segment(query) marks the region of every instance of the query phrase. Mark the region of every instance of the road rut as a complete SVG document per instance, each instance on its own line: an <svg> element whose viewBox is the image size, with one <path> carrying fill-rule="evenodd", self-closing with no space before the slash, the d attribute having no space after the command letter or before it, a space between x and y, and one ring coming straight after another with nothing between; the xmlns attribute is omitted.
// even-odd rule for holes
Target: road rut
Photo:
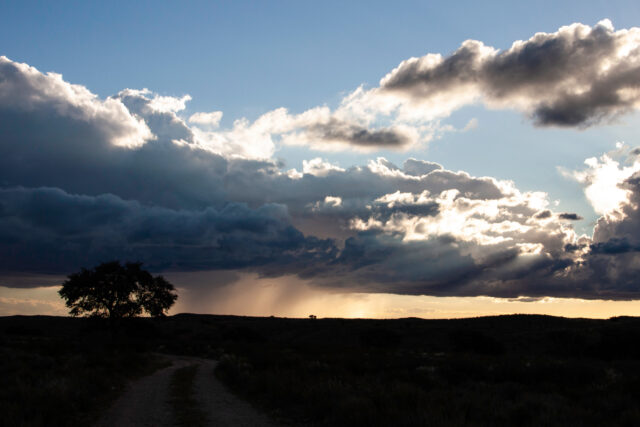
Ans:
<svg viewBox="0 0 640 427"><path fill-rule="evenodd" d="M170 402L170 385L172 376L177 369L193 365L198 365L193 385L195 397L201 410L206 414L206 426L223 426L252 427L275 426L275 424L249 404L233 395L217 379L213 374L216 364L214 360L182 356L161 355L170 361L172 365L131 383L123 395L117 400L96 425L96 427L108 427L112 426L125 427L139 426L144 427L168 427L177 425Z"/></svg>

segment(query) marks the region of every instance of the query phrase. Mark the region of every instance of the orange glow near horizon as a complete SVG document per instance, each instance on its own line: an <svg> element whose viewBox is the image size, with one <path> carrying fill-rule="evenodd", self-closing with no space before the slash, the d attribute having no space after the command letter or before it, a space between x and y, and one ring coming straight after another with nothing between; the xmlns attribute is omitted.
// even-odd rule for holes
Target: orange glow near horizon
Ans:
<svg viewBox="0 0 640 427"><path fill-rule="evenodd" d="M570 317L605 318L620 316L640 316L640 301L615 301L556 298L548 297L532 301L485 297L443 297L344 292L333 289L315 287L293 276L265 279L253 274L240 273L237 280L225 285L214 287L186 288L179 284L189 273L176 273L169 275L178 289L179 299L169 314L183 313L220 314L254 316L298 317L305 318L312 314L320 317L365 318L402 318L407 317L434 318L459 318L511 314L539 314ZM67 315L67 310L57 293L58 287L44 287L25 289L0 287L0 315Z"/></svg>
<svg viewBox="0 0 640 427"><path fill-rule="evenodd" d="M219 288L202 299L202 294L191 291L182 290L180 299L172 310L172 314L181 312L210 313L253 316L306 317L312 314L320 317L367 318L398 318L409 317L432 318L459 318L511 314L540 314L569 317L607 318L618 316L640 316L640 301L618 301L590 300L548 297L533 301L487 297L443 297L366 293L352 293L314 287L294 277L282 277L274 279L260 279L253 275L244 275L241 281Z"/></svg>

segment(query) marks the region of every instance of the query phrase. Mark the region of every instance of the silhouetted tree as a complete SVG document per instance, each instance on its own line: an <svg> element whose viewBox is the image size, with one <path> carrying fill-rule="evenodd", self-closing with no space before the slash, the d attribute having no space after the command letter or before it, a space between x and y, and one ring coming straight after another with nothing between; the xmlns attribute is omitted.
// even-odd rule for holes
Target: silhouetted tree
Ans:
<svg viewBox="0 0 640 427"><path fill-rule="evenodd" d="M101 264L91 269L83 269L79 272L69 275L59 292L60 296L65 300L72 316L88 316L108 318L112 320L140 315L144 312L155 317L164 316L166 311L173 305L177 298L174 286L161 276L155 277L141 268L142 263L127 263L123 265L118 261L114 261Z"/></svg>

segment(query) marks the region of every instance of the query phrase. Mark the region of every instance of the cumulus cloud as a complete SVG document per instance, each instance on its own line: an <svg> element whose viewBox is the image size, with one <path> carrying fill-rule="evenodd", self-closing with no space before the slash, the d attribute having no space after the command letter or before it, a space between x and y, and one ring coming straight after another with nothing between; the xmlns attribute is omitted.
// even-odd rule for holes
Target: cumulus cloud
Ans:
<svg viewBox="0 0 640 427"><path fill-rule="evenodd" d="M381 149L408 149L428 140L430 136L418 129L401 123L384 126L371 124L357 116L342 114L341 110L331 111L327 106L310 109L299 114L292 114L285 108L279 108L265 113L252 122L244 118L236 120L230 129L210 130L216 126L222 113L196 113L189 118L189 122L198 125L209 125L209 131L197 128L192 129L196 136L204 145L221 154L255 158L269 158L273 153L277 144L284 145L304 146L321 151L337 151L347 149L362 151L373 151Z"/></svg>
<svg viewBox="0 0 640 427"><path fill-rule="evenodd" d="M150 109L158 112L165 113L176 112L184 110L186 107L186 103L192 99L190 95L185 95L182 97L178 98L170 96L163 96L155 95L148 104Z"/></svg>
<svg viewBox="0 0 640 427"><path fill-rule="evenodd" d="M283 272L296 266L314 262L314 258L331 256L331 242L305 236L291 225L286 209L283 205L267 204L253 210L242 204L230 204L219 210L210 207L202 210L177 210L142 205L135 201L126 201L114 195L87 196L73 195L59 189L47 188L28 189L22 188L0 189L0 271L36 271L54 273L62 273L111 259L141 260L150 268L158 270L197 270L247 268L257 269L266 264Z"/></svg>
<svg viewBox="0 0 640 427"><path fill-rule="evenodd" d="M32 136L40 142L55 146L70 131L108 146L121 147L139 147L154 137L145 122L134 116L119 100L112 98L101 100L84 87L65 82L60 74L50 73L43 74L35 68L28 65L14 62L0 55L0 109L2 116L3 141L19 135L19 126L27 123L31 125L37 122L46 133ZM64 119L75 126L60 126L52 117ZM80 141L73 141L76 145L75 149L83 149ZM24 145L33 141L24 141ZM5 156L12 154L5 152Z"/></svg>
<svg viewBox="0 0 640 427"><path fill-rule="evenodd" d="M638 84L640 61L640 28L615 31L610 21L605 20L592 27L574 23L553 33L539 33L527 40L514 42L510 48L501 51L474 40L467 40L449 56L433 54L407 59L381 79L379 86L369 90L359 87L344 98L335 110L323 105L295 115L283 108L267 112L254 121L238 118L228 129L218 129L222 111L192 113L187 119L179 118L191 96L174 97L155 94L147 89L126 89L116 96L101 100L84 87L67 83L56 73L44 74L25 64L15 63L4 57L0 61L0 103L14 114L41 114L44 121L48 116L48 108L55 115L90 125L91 131L100 131L91 139L102 139L115 146L140 147L158 134L227 157L266 159L271 157L279 144L306 146L316 150L331 151L348 149L362 151L415 149L446 132L455 130L449 125L441 125L438 119L467 104L480 101L492 108L515 108L524 112L539 125L586 126L615 117L637 107L640 98ZM478 121L472 120L463 130L473 128Z"/></svg>
<svg viewBox="0 0 640 427"><path fill-rule="evenodd" d="M534 218L539 219L546 219L551 218L553 214L552 213L550 210L546 209L536 213L534 216Z"/></svg>
<svg viewBox="0 0 640 427"><path fill-rule="evenodd" d="M411 130L406 129L406 134L394 129L370 130L360 126L332 119L328 123L315 125L309 128L310 137L326 141L333 141L351 144L358 146L391 147L402 146L408 144L412 138L408 134Z"/></svg>
<svg viewBox="0 0 640 427"><path fill-rule="evenodd" d="M640 167L636 153L624 144L618 143L616 149L597 158L586 159L586 170L570 172L565 171L565 175L578 179L584 186L585 193L595 210L601 214L596 224L592 237L583 236L565 246L566 251L577 255L575 264L565 276L553 286L555 290L563 284L573 287L574 292L587 298L596 297L611 299L637 299L638 295L637 277L640 272L640 222L639 210L640 204ZM558 216L562 219L563 213Z"/></svg>
<svg viewBox="0 0 640 427"><path fill-rule="evenodd" d="M596 227L593 238L577 235L569 222L581 219L578 214L563 212L554 213L544 192L519 192L511 183L446 171L440 165L424 164L426 174L414 177L416 160L408 161L402 169L383 159L371 163L367 169L374 176L382 177L408 190L389 192L375 198L361 194L356 198L334 187L332 195L308 206L317 221L326 216L327 224L342 223L342 227L352 231L336 259L314 277L318 283L367 291L438 295L487 295L499 297L544 296L619 299L637 298L639 291L634 281L640 271L640 240L633 237L639 235L640 173L636 171L637 155L620 144L615 151L602 156L600 161L587 161L588 169L574 175L592 177L583 181L587 193L597 179L602 159L616 157L617 179L610 188L603 188L603 198L615 188L623 189L625 197L615 202L616 215L606 209ZM358 174L357 170L348 170L337 175Z"/></svg>
<svg viewBox="0 0 640 427"><path fill-rule="evenodd" d="M552 211L546 193L519 191L513 182L448 170L438 163L411 158L400 167L382 157L348 169L319 158L304 161L301 170L289 169L272 157L277 143L289 143L286 138L308 138L308 144L386 147L413 145L430 131L426 128L408 131L396 122L371 128L369 118L356 112L356 104L343 103L335 112L323 106L295 115L282 108L267 113L252 122L237 120L231 129L215 130L216 114L199 116L190 121L180 116L189 97L164 97L147 90L127 89L103 101L84 88L4 58L0 63L0 213L0 270L5 278L23 273L63 273L112 258L143 260L152 270L192 272L224 270L251 271L262 276L296 275L317 286L390 293L510 297L575 296L586 298L629 298L639 296L634 281L640 268L638 214L640 165L636 151L624 149L587 161L585 170L565 173L582 183L595 209L602 214L592 238L577 235L571 225L578 214ZM513 46L522 49L532 40L565 37L568 30L577 39L620 36L604 23L593 28L574 26ZM480 68L486 67L484 57L502 58L501 54L472 43L448 68L450 72L462 69L466 57ZM497 100L530 92L515 84L503 95L491 95ZM389 93L405 93L414 85L408 77ZM436 73L443 87L462 85L448 81L443 69ZM431 58L424 67L440 67L438 58ZM431 96L428 87L421 87L423 98ZM15 286L31 286L25 280Z"/></svg>
<svg viewBox="0 0 640 427"><path fill-rule="evenodd" d="M320 158L316 158L309 160L303 160L303 166L302 170L303 174L305 174L322 177L327 175L333 172L344 172L345 170L336 165L327 162Z"/></svg>
<svg viewBox="0 0 640 427"><path fill-rule="evenodd" d="M302 171L283 171L277 162L221 155L198 139L198 135L172 110L152 106L155 95L147 91L125 90L113 98L144 123L156 137L142 146L108 151L105 140L86 139L88 149L80 154L74 151L77 123L68 121L65 115L52 115L56 126L67 128L67 136L56 141L57 156L41 155L31 125L21 128L22 135L31 145L14 144L19 155L35 166L32 173L21 175L21 168L7 161L0 170L0 179L8 184L0 195L0 211L3 246L3 270L60 271L110 258L139 259L161 270L255 269L263 275L297 274L331 287L349 283L375 291L410 293L460 293L443 283L464 283L474 271L483 270L494 281L520 264L519 257L534 254L545 257L571 239L569 231L555 238L549 235L559 230L547 224L528 224L525 219L546 206L541 195L519 192L511 182L446 170L440 164L414 159L407 160L401 168L381 157L364 165L345 169L319 159L304 162ZM261 133L265 129L287 132L291 127L283 126L289 113L282 111L267 114L245 128ZM446 220L457 216L458 221L475 221L474 227L458 229ZM408 268L421 255L432 260ZM498 269L498 260L512 260L508 267ZM1 142L4 147L16 142L6 136ZM467 292L485 293L485 287L474 287ZM301 120L317 123L305 115L293 128L300 127ZM387 269L386 274L373 274L372 269Z"/></svg>
<svg viewBox="0 0 640 427"><path fill-rule="evenodd" d="M625 157L622 143L618 145L618 149L603 155L599 158L592 157L585 160L588 169L580 171L570 171L562 170L564 175L575 179L584 185L586 196L596 212L607 218L624 216L623 207L628 205L632 190L621 184L640 170L640 162L634 161L627 165L621 165L617 157Z"/></svg>
<svg viewBox="0 0 640 427"><path fill-rule="evenodd" d="M348 149L372 152L380 148L404 150L420 147L446 132L457 131L452 126L440 124L440 120L463 106L480 102L491 108L516 109L524 113L539 126L587 127L605 120L610 120L640 106L640 27L615 31L610 21L604 20L592 27L578 23L563 27L553 33L537 33L527 40L515 41L510 48L501 51L476 40L465 40L459 48L448 56L433 53L405 60L380 80L379 86L368 90L360 86L342 99L339 106L333 111L326 106L313 108L300 114L289 114L284 108L267 113L272 119L270 134L279 136L283 144L303 145L319 150L331 151ZM477 126L477 119L472 119L461 131L472 129Z"/></svg>
<svg viewBox="0 0 640 427"><path fill-rule="evenodd" d="M56 187L73 194L99 195L111 193L128 200L170 208L201 209L211 206L219 208L230 202L245 202L254 207L269 202L285 202L296 212L304 211L304 206L330 196L372 199L398 190L420 192L426 184L436 189L447 186L450 180L457 180L456 187L466 192L484 191L494 195L500 192L493 179L472 179L467 174L444 171L439 165L413 160L407 161L407 173L382 159L347 170L315 159L304 163L302 171L281 172L278 162L239 155L248 151L261 152L268 157L273 149L272 132L285 133L297 128L313 127L328 110L291 117L284 108L265 114L252 123L236 122L232 131L220 131L213 136L200 134L173 111L182 101L162 101L175 107L162 109L153 106L156 95L147 90L124 90L108 100L126 115L111 123L104 123L91 114L96 108L92 103L79 105L64 95L72 86L57 77L50 77L26 66L19 66L7 60L5 66L13 71L3 81L3 88L17 86L22 80L51 81L57 85L50 91L63 94L47 97L47 89L40 93L34 85L32 98L37 98L39 111L25 111L20 105L26 102L20 99L25 91L6 92L0 100L0 120L3 124L3 134L0 143L0 180L5 186ZM113 132L102 132L106 128L119 130L131 119L154 136L141 145L124 147L113 144L110 137ZM83 88L74 88L96 104L105 103ZM118 135L134 140L138 127L128 127L129 134ZM230 151L220 153L215 141ZM71 118L67 112L76 111ZM427 172L438 169L433 175Z"/></svg>
<svg viewBox="0 0 640 427"><path fill-rule="evenodd" d="M442 166L437 163L411 158L405 161L403 165L403 169L406 174L414 176L419 176L426 175L433 171L443 169Z"/></svg>
<svg viewBox="0 0 640 427"><path fill-rule="evenodd" d="M461 106L480 101L492 108L515 108L524 112L538 125L573 126L586 127L605 119L610 119L638 107L640 103L640 28L615 31L610 21L604 20L592 27L578 23L563 27L553 33L538 33L527 40L515 41L510 48L502 51L485 45L480 41L468 40L449 56L430 54L405 60L380 80L380 87L367 91L355 91L346 103L349 109L364 114L396 114L400 119L430 119L445 116Z"/></svg>
<svg viewBox="0 0 640 427"><path fill-rule="evenodd" d="M560 213L558 216L559 219L566 220L575 221L582 220L583 218L577 214L575 213Z"/></svg>
<svg viewBox="0 0 640 427"><path fill-rule="evenodd" d="M547 205L546 196L540 193L522 193L514 189L498 198L491 199L464 194L452 188L433 194L427 191L417 194L395 192L374 200L392 212L371 209L372 215L365 219L352 219L351 226L360 231L358 235L347 240L345 248L337 262L339 278L343 268L352 283L373 283L374 288L393 287L403 293L441 295L488 295L499 296L538 295L537 286L527 283L533 275L539 280L549 281L556 275L562 274L575 263L576 256L563 250L566 244L576 242L578 238L572 229L560 223L534 217L536 213ZM566 285L553 292L571 292Z"/></svg>
<svg viewBox="0 0 640 427"><path fill-rule="evenodd" d="M357 121L338 118L333 115L305 123L302 127L283 135L283 143L290 145L302 145L325 151L331 151L343 149L347 147L364 151L377 150L382 148L393 149L404 149L415 146L421 139L420 133L414 128L402 124L376 128L372 128Z"/></svg>
<svg viewBox="0 0 640 427"><path fill-rule="evenodd" d="M216 111L207 113L201 112L195 113L189 117L189 122L199 125L204 125L209 126L213 128L217 128L223 115L223 111Z"/></svg>
<svg viewBox="0 0 640 427"><path fill-rule="evenodd" d="M618 195L599 219L594 230L594 242L602 247L634 248L640 244L640 160L634 154L617 149L618 161L611 158L612 153L605 154L598 160L586 162L589 168L578 175L590 177L584 181L585 192L595 209L603 204L602 199L608 202L612 192ZM599 185L602 180L598 176L602 174L606 175L609 187L602 185L599 191L594 191L593 187ZM609 178L613 175L617 180Z"/></svg>

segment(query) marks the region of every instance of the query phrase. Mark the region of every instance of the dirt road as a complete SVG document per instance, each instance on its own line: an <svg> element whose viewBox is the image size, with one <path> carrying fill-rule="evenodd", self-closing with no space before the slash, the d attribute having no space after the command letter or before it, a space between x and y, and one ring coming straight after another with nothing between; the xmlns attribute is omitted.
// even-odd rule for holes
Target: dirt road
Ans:
<svg viewBox="0 0 640 427"><path fill-rule="evenodd" d="M97 424L98 427L115 426L119 427L140 426L166 427L178 425L170 401L170 386L172 377L178 369L194 365L198 366L193 383L193 391L200 410L205 413L205 426L227 426L250 427L275 426L265 415L260 413L250 405L231 394L216 378L213 374L216 362L212 360L180 356L163 356L171 361L172 365L132 383L125 393L120 397Z"/></svg>

